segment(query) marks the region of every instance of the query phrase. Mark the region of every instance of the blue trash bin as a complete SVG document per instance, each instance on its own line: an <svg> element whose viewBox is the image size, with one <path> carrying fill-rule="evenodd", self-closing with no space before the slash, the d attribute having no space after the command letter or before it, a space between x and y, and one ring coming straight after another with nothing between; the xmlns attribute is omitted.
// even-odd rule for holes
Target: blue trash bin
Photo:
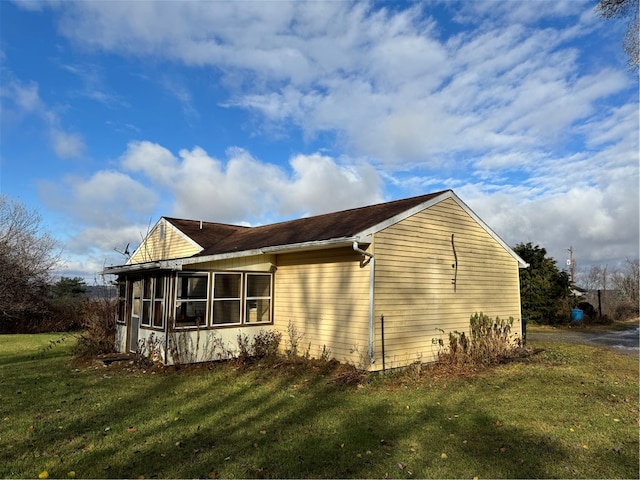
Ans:
<svg viewBox="0 0 640 480"><path fill-rule="evenodd" d="M583 310L576 308L571 310L571 323L581 323L583 319Z"/></svg>

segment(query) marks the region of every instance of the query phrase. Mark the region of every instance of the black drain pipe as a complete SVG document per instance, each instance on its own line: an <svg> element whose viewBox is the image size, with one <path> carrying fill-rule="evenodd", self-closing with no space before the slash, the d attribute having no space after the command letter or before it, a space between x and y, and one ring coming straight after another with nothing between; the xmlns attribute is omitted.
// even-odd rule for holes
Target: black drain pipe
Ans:
<svg viewBox="0 0 640 480"><path fill-rule="evenodd" d="M382 369L384 373L385 371L385 347L384 326L384 317L385 316L381 315L381 337L382 357Z"/></svg>

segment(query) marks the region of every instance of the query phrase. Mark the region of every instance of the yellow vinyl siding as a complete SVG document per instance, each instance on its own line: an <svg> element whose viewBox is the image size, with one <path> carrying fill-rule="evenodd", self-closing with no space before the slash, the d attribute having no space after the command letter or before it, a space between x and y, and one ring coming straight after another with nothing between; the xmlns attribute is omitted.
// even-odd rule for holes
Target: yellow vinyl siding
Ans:
<svg viewBox="0 0 640 480"><path fill-rule="evenodd" d="M135 252L128 263L132 264L171 259L189 257L201 251L201 248L187 237L181 232L165 220L161 219L150 234L145 239Z"/></svg>
<svg viewBox="0 0 640 480"><path fill-rule="evenodd" d="M452 199L447 199L375 234L374 241L376 264L375 299L375 335L376 357L381 363L381 332L380 317L384 316L385 363L387 367L399 366L414 361L434 361L438 350L431 340L441 336L446 342L449 330L468 331L470 315L478 311L488 315L515 319L512 333L520 334L520 301L518 263L501 245ZM457 279L455 289L452 280L455 276L455 258L451 242L452 233L458 261Z"/></svg>
<svg viewBox="0 0 640 480"><path fill-rule="evenodd" d="M305 353L310 343L310 356L318 357L325 345L331 352L331 357L365 367L368 344L369 266L360 267L361 256L350 249L335 249L327 251L314 251L297 254L283 254L278 256L274 300L274 315L276 329L283 333L282 343L285 348L290 348L287 330L290 321L295 326L299 335L303 335L298 347L300 353Z"/></svg>
<svg viewBox="0 0 640 480"><path fill-rule="evenodd" d="M182 269L186 270L218 271L229 270L238 270L256 272L269 272L274 268L275 255L261 255L257 256L253 256L232 258L194 264L189 264Z"/></svg>

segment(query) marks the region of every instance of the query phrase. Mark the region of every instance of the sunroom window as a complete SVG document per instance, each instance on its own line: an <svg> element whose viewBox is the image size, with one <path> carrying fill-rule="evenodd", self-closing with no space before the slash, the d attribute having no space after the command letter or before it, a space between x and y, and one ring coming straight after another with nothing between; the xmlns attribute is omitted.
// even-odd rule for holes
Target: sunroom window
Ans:
<svg viewBox="0 0 640 480"><path fill-rule="evenodd" d="M142 281L142 308L141 325L147 327L151 326L152 306L152 290L153 278L144 278Z"/></svg>
<svg viewBox="0 0 640 480"><path fill-rule="evenodd" d="M142 310L141 325L147 327L162 328L164 325L164 301L165 277L160 276L156 277L149 277L142 280Z"/></svg>
<svg viewBox="0 0 640 480"><path fill-rule="evenodd" d="M241 293L242 275L239 273L213 273L213 290L212 325L240 323Z"/></svg>
<svg viewBox="0 0 640 480"><path fill-rule="evenodd" d="M157 277L154 279L153 310L153 319L152 323L153 327L158 328L164 328L164 301L165 287L166 277Z"/></svg>
<svg viewBox="0 0 640 480"><path fill-rule="evenodd" d="M272 276L269 274L246 274L246 281L245 318L245 323L265 323L271 321L271 280Z"/></svg>
<svg viewBox="0 0 640 480"><path fill-rule="evenodd" d="M207 316L208 274L179 274L177 281L175 319L175 327L189 327L206 326L207 322Z"/></svg>

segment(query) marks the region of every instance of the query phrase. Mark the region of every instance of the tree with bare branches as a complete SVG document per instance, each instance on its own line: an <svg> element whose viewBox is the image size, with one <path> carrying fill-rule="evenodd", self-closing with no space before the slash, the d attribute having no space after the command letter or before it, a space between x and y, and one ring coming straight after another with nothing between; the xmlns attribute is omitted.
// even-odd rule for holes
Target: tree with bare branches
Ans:
<svg viewBox="0 0 640 480"><path fill-rule="evenodd" d="M640 56L639 37L640 33L639 12L639 0L599 0L598 4L595 8L597 13L605 19L613 19L615 18L628 19L627 29L623 45L628 57L629 66L636 71L640 63Z"/></svg>
<svg viewBox="0 0 640 480"><path fill-rule="evenodd" d="M32 330L31 326L46 317L48 310L48 291L52 272L60 260L60 251L56 242L47 232L43 231L39 214L5 195L0 195L0 332Z"/></svg>

